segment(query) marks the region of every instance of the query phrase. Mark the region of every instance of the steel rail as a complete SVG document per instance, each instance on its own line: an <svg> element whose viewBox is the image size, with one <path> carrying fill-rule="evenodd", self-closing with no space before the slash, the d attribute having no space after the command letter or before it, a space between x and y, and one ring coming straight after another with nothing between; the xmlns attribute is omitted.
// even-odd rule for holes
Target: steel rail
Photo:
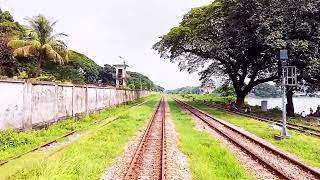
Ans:
<svg viewBox="0 0 320 180"><path fill-rule="evenodd" d="M8 159L0 160L0 166L2 166L13 160L17 159L25 155L40 149L41 148L48 146L53 143L57 142L59 140L69 136L77 132L74 130L71 131L61 136L43 144L32 149L28 151L12 157L6 158ZM115 121L122 115L128 113L129 110L126 111L114 117L109 121L106 122L99 125L98 126L98 127L102 127L107 125ZM138 107L146 103L148 101L144 101L144 102L136 104L130 107L129 109L132 109L132 107ZM95 121L95 123L98 123L98 121Z"/></svg>
<svg viewBox="0 0 320 180"><path fill-rule="evenodd" d="M163 180L164 178L165 180L165 121L165 112L164 99L162 96L161 99L152 115L152 116L144 132L143 136L140 141L138 147L137 147L133 157L127 170L125 174L124 179L131 179L131 178L135 173L135 168L138 163L138 160L141 155L142 152L146 142L147 142L147 138L151 130L151 126L155 120L156 118L157 113L159 113L162 107L163 114L162 119L162 132L161 139L162 137L161 148L161 162L160 166L161 166L159 179Z"/></svg>
<svg viewBox="0 0 320 180"><path fill-rule="evenodd" d="M315 129L305 126L295 124L287 122L287 128L293 130L308 134L315 136L320 137L320 130ZM279 126L282 126L282 122L279 120L274 119L261 116L258 115L248 114L241 112L233 112L225 111L230 114L234 114L242 116L247 117L261 121L265 122L274 123ZM208 104L204 104L207 105L209 107L218 109L223 110L224 110L224 108L218 105Z"/></svg>
<svg viewBox="0 0 320 180"><path fill-rule="evenodd" d="M240 144L235 140L228 136L227 134L215 127L207 120L200 115L202 115L216 122L217 122L230 130L235 132L245 138L246 138L262 147L263 148L268 150L280 157L290 162L299 167L303 170L310 173L314 176L320 179L320 172L306 165L299 161L288 156L280 151L261 142L236 129L224 122L216 119L210 115L178 99L174 98L175 101L186 109L194 115L201 119L204 122L219 133L225 137L230 140L244 150L266 165L274 171L276 172L284 178L287 179L292 179L289 176L276 168L271 164L263 160L263 159L256 155L248 149Z"/></svg>
<svg viewBox="0 0 320 180"><path fill-rule="evenodd" d="M48 146L53 143L57 142L59 140L69 136L75 133L76 133L76 131L72 131L70 132L69 132L55 139L48 142L30 150L21 154L15 156L5 160L1 160L0 165L1 166L9 162L10 161L17 159L25 155L35 151L41 148Z"/></svg>

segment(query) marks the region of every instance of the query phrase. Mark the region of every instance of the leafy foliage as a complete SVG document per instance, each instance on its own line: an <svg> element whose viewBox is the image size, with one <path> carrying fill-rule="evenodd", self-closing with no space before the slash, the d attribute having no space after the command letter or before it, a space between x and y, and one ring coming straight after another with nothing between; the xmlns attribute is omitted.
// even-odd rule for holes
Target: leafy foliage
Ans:
<svg viewBox="0 0 320 180"><path fill-rule="evenodd" d="M173 90L170 90L166 91L167 93L174 94L199 94L200 92L200 87L198 86L193 87L189 86L185 87L184 87Z"/></svg>
<svg viewBox="0 0 320 180"><path fill-rule="evenodd" d="M57 39L62 36L67 36L61 33L53 34L53 29L56 23L57 22L51 22L42 15L38 15L27 19L29 23L29 30L28 37L20 38L15 38L11 40L8 44L8 46L15 49L13 53L14 57L33 57L37 59L38 65L38 71L40 71L43 63L43 61L49 60L55 63L62 64L66 63L68 60L68 51L65 43Z"/></svg>
<svg viewBox="0 0 320 180"><path fill-rule="evenodd" d="M224 97L233 96L237 95L235 93L235 92L234 88L230 85L227 83L226 83L222 85L215 90L215 92L219 94Z"/></svg>
<svg viewBox="0 0 320 180"><path fill-rule="evenodd" d="M129 71L127 72L129 77L128 80L128 87L131 89L140 89L149 90L160 91L164 91L164 88L160 87L161 86L156 85L146 76L136 72L131 72Z"/></svg>
<svg viewBox="0 0 320 180"><path fill-rule="evenodd" d="M116 70L113 66L106 64L105 64L103 68L100 70L100 74L99 75L102 82L102 84L107 85L115 86L115 78Z"/></svg>
<svg viewBox="0 0 320 180"><path fill-rule="evenodd" d="M301 78L304 76L303 72L312 60L319 62L319 33L318 29L320 28L319 2L312 0L305 1L285 0L268 0L264 1L254 0L238 0L234 1L228 0L216 1L207 6L192 9L189 13L185 15L179 26L172 28L170 32L161 37L160 41L152 47L160 53L161 57L170 59L173 62L178 61L181 69L185 69L191 72L196 71L208 64L210 65L200 72L202 81L214 77L224 75L231 81L233 85L240 104L243 103L244 98L256 85L278 79L277 72L279 67L277 58L279 49L284 48L288 49L290 53L290 64L298 67ZM248 79L248 83L244 82Z"/></svg>
<svg viewBox="0 0 320 180"><path fill-rule="evenodd" d="M14 21L13 18L8 11L2 12L0 8L0 75L2 76L15 77L23 79L34 78L38 80L70 82L78 84L100 84L114 86L115 84L115 69L113 66L106 64L102 67L97 64L91 59L85 55L75 51L68 50L65 44L57 38L67 36L63 33L53 34L53 28L57 22L51 22L41 15L36 16L32 18L28 18L29 23L29 27L25 27ZM147 77L139 73L129 72L129 83L129 87L133 89L140 89L140 78L142 89L162 91L165 89L156 85ZM11 58L14 54L15 58Z"/></svg>
<svg viewBox="0 0 320 180"><path fill-rule="evenodd" d="M254 93L255 96L262 97L280 97L281 95L281 90L273 85L266 83L262 83L264 84L260 84L253 88L252 93Z"/></svg>
<svg viewBox="0 0 320 180"><path fill-rule="evenodd" d="M12 76L15 72L14 68L11 67L13 67L15 63L13 59L12 58L12 49L9 47L7 47L7 44L11 36L10 32L6 30L3 29L2 32L0 29L0 75L3 74L7 74ZM1 30L1 26L0 28Z"/></svg>
<svg viewBox="0 0 320 180"><path fill-rule="evenodd" d="M85 79L85 83L93 84L98 83L99 79L99 74L102 68L94 62L94 61L83 54L74 51L70 51L69 55L70 63L84 78Z"/></svg>

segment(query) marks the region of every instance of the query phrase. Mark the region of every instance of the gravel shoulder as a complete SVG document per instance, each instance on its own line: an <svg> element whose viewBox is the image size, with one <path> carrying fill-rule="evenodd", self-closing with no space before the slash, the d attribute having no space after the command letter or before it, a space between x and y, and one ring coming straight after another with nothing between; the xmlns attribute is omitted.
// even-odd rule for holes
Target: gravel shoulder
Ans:
<svg viewBox="0 0 320 180"><path fill-rule="evenodd" d="M166 117L166 149L167 147L166 156L166 175L167 179L180 180L188 180L192 179L189 167L187 156L180 151L177 144L178 144L178 138L175 129L174 124L172 121L170 114L170 109L167 103L166 104L166 110L167 108Z"/></svg>
<svg viewBox="0 0 320 180"><path fill-rule="evenodd" d="M178 140L173 123L170 116L169 107L166 102L166 124L165 122L166 128L166 154L165 161L166 159L165 175L167 179L178 180L191 180L191 174L189 170L187 157L178 149ZM123 179L132 159L147 126L147 122L144 127L140 129L132 140L126 145L123 153L114 160L110 167L107 168L101 178L101 179L106 180L118 180Z"/></svg>
<svg viewBox="0 0 320 180"><path fill-rule="evenodd" d="M230 151L250 175L256 179L266 180L275 179L279 179L274 173L265 168L263 165L243 151L243 150L229 141L229 140L210 128L209 126L200 119L192 114L188 111L182 110L186 113L190 116L191 116L196 129L199 131L204 131L208 133L212 138L219 140L224 147Z"/></svg>

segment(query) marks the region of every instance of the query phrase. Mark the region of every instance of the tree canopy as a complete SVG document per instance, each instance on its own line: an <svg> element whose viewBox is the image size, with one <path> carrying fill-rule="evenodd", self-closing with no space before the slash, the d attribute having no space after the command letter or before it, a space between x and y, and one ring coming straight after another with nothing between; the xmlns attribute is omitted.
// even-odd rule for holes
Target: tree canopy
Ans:
<svg viewBox="0 0 320 180"><path fill-rule="evenodd" d="M29 23L28 32L27 37L15 37L8 42L8 46L15 49L13 53L14 57L31 58L37 59L37 65L38 63L36 75L37 77L41 73L41 69L44 61L48 60L58 64L64 64L68 62L68 52L66 44L62 41L57 38L67 35L62 33L53 34L53 28L57 22L50 22L47 18L42 15L38 15L27 19Z"/></svg>
<svg viewBox="0 0 320 180"><path fill-rule="evenodd" d="M318 19L319 15L318 11L319 3L311 0L306 1L284 0L266 0L262 1L258 0L218 0L209 5L193 9L185 15L182 21L178 26L173 28L152 47L159 52L162 58L167 58L174 62L179 62L179 67L190 72L200 71L201 80L209 79L215 76L225 76L227 80L231 81L234 87L238 100L238 104L242 104L245 96L257 85L265 82L277 80L279 67L278 54L280 49L285 48L289 50L290 56L290 60L289 64L298 66L301 75L312 59L319 61L319 29L320 22Z"/></svg>

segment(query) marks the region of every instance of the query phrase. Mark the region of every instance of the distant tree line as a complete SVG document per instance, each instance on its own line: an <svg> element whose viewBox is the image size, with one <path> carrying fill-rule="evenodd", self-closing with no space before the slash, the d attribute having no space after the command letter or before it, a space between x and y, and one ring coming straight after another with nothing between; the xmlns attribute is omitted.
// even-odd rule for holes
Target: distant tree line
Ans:
<svg viewBox="0 0 320 180"><path fill-rule="evenodd" d="M201 91L199 86L186 86L188 87L183 87L172 90L167 90L166 92L170 94L199 94Z"/></svg>

